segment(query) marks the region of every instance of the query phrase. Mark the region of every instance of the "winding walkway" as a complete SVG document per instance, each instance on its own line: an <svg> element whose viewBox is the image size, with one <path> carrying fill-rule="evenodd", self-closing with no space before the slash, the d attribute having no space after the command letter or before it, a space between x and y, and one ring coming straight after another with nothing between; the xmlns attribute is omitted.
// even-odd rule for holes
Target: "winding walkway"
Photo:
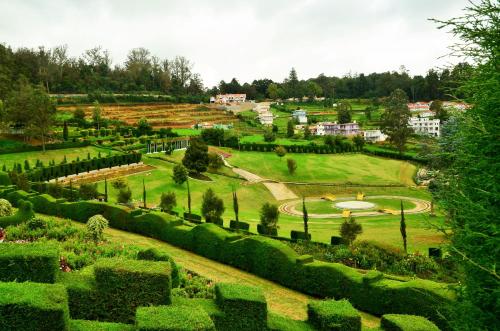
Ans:
<svg viewBox="0 0 500 331"><path fill-rule="evenodd" d="M406 200L415 204L414 208L404 210L405 214L415 214L429 212L431 208L430 202L425 200L402 196L380 195L375 196L370 196L365 200L376 199L387 199ZM279 211L284 214L297 217L303 217L302 211L297 210L295 207L303 201L299 199L297 200L289 201L279 206ZM309 218L342 218L342 212L337 213L317 214L312 213L308 214ZM352 216L375 216L386 215L387 213L376 211L360 211L351 213ZM306 202L310 202L325 201L321 198L317 197L318 198L306 198ZM343 197L336 200L337 201L342 201L355 200L355 197Z"/></svg>

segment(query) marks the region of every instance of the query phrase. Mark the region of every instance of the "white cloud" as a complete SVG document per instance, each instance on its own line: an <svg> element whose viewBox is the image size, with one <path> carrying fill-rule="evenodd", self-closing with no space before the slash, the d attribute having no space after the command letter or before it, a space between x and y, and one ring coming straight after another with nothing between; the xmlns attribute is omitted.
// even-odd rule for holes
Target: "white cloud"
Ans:
<svg viewBox="0 0 500 331"><path fill-rule="evenodd" d="M400 65L405 65L412 74L424 74L426 70L447 62L438 58L447 53L447 46L453 43L452 35L436 29L436 25L427 19L431 17L446 18L457 16L466 4L467 0L372 0L273 0L242 1L238 0L128 1L79 1L75 0L33 1L0 0L0 41L15 47L24 46L31 47L67 44L71 55L78 56L86 49L99 45L110 50L115 63L122 63L129 49L136 47L145 47L160 58L172 58L176 55L183 55L192 60L208 86L236 77L242 82L265 77L280 81L285 77L292 66L296 67L300 78L308 78L323 73L327 75L342 75L349 72L367 73L398 69Z"/></svg>

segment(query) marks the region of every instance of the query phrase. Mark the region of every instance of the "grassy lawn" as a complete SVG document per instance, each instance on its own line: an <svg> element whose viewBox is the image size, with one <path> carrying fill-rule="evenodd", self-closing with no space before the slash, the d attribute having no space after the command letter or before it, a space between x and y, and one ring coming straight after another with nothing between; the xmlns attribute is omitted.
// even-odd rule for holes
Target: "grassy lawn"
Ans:
<svg viewBox="0 0 500 331"><path fill-rule="evenodd" d="M399 184L412 185L412 177L417 168L413 164L401 161L379 158L362 154L287 154L282 160L274 153L242 152L231 150L232 156L227 160L231 165L236 166L257 174L261 177L283 181L343 183L382 184ZM297 169L294 175L289 175L286 158L294 159L297 163Z"/></svg>
<svg viewBox="0 0 500 331"><path fill-rule="evenodd" d="M90 153L91 157L97 156L100 151L102 156L108 155L110 153L118 153L118 152L92 146L88 146L86 147L72 148L56 150L50 150L43 153L40 151L24 152L20 153L2 154L0 156L0 165L6 164L7 168L10 169L16 163L20 163L24 165L24 160L29 160L31 166L35 165L37 159L41 160L47 166L49 161L54 160L58 163L62 161L66 155L68 162L70 162L78 157L81 159L87 158L88 153Z"/></svg>
<svg viewBox="0 0 500 331"><path fill-rule="evenodd" d="M296 139L284 138L277 138L276 140L272 142L273 144L288 145L306 145L310 144L313 140ZM257 135L251 135L242 137L240 140L241 143L265 143L263 135L255 134ZM316 141L317 145L321 143Z"/></svg>
<svg viewBox="0 0 500 331"><path fill-rule="evenodd" d="M320 214L335 213L341 212L339 208L335 207L336 202L328 201L313 201L306 203L308 213ZM373 208L362 210L365 211L371 211L381 209L387 209L400 210L400 201L393 199L366 199L366 201L371 202L376 204ZM410 201L403 200L403 208L406 210L411 209L415 207L414 203Z"/></svg>
<svg viewBox="0 0 500 331"><path fill-rule="evenodd" d="M197 136L201 134L202 130L196 129L183 128L180 128L176 129L172 129L173 132L178 134L181 136Z"/></svg>

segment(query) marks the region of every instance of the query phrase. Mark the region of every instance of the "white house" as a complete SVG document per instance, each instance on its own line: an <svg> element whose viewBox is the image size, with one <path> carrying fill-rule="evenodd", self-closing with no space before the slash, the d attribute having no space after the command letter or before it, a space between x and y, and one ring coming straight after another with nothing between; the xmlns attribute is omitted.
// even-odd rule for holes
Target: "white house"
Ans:
<svg viewBox="0 0 500 331"><path fill-rule="evenodd" d="M300 124L307 124L307 118L306 111L301 109L297 109L299 110L294 110L292 114L292 118L298 122Z"/></svg>
<svg viewBox="0 0 500 331"><path fill-rule="evenodd" d="M260 114L259 112L258 118L261 124L266 125L272 125L274 116L273 115L271 112L261 112Z"/></svg>
<svg viewBox="0 0 500 331"><path fill-rule="evenodd" d="M370 142L382 142L386 140L388 138L387 137L384 133L380 132L382 131L377 129L375 130L364 130L363 133L364 140Z"/></svg>
<svg viewBox="0 0 500 331"><path fill-rule="evenodd" d="M428 135L436 137L440 137L440 120L432 117L435 115L433 112L425 112L417 116L414 116L409 119L409 126L413 129L415 133Z"/></svg>
<svg viewBox="0 0 500 331"><path fill-rule="evenodd" d="M233 103L238 103L245 102L246 98L246 94L219 94L221 95L216 95L215 100L216 103L222 103L220 104L230 103L235 102Z"/></svg>
<svg viewBox="0 0 500 331"><path fill-rule="evenodd" d="M351 123L338 124L337 122L323 122L317 123L316 128L316 135L322 136L325 135L338 135L349 136L358 135L360 132L359 128L359 124L355 121Z"/></svg>

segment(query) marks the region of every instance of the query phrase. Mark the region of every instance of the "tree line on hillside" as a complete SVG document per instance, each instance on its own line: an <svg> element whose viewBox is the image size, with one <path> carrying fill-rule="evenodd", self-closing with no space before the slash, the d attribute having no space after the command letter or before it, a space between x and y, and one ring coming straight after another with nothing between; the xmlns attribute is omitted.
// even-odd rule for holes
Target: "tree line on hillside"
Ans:
<svg viewBox="0 0 500 331"><path fill-rule="evenodd" d="M325 97L330 99L359 98L378 98L387 96L394 90L399 88L405 91L412 101L423 100L448 99L450 91L459 86L459 82L470 75L473 66L466 63L460 63L453 67L440 70L430 69L425 76L420 75L410 76L404 66L398 71L364 74L350 74L340 77L321 75L305 80L300 80L296 71L293 67L284 82L278 82L265 78L242 84L235 78L228 82L223 81L210 89L205 89L201 76L193 71L193 63L184 57L178 56L171 60L158 58L145 48L135 48L130 50L124 64L113 64L109 52L99 46L87 50L79 57L68 56L68 47L64 45L49 49L44 47L33 49L22 47L15 49L0 43L0 100L5 100L11 91L19 88L20 81L26 81L33 85L42 85L49 94L68 93L154 93L178 96L188 95L205 96L221 93L246 93L248 99L281 98Z"/></svg>

